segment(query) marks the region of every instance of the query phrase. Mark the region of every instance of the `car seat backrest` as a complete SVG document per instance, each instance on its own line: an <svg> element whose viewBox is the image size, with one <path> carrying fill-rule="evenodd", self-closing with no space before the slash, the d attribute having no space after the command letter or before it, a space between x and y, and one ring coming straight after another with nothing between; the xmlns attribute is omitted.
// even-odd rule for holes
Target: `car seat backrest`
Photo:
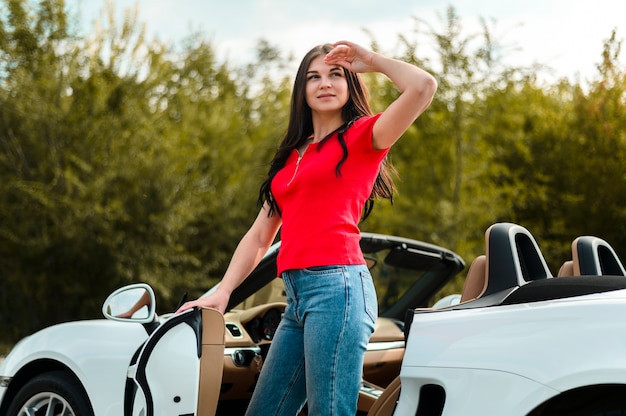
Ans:
<svg viewBox="0 0 626 416"><path fill-rule="evenodd" d="M474 260L471 264L467 274L461 294L460 303L461 303L476 299L483 295L487 287L487 283L486 266L487 260L485 255L480 255L474 259Z"/></svg>
<svg viewBox="0 0 626 416"><path fill-rule="evenodd" d="M487 262L486 271L487 287L483 296L522 285L530 281L553 277L534 237L527 229L519 225L511 223L496 223L489 227L485 233Z"/></svg>
<svg viewBox="0 0 626 416"><path fill-rule="evenodd" d="M574 276L574 262L571 260L567 261L565 261L560 268L557 274L558 277L569 276Z"/></svg>
<svg viewBox="0 0 626 416"><path fill-rule="evenodd" d="M572 251L573 269L574 275L611 275L626 276L626 271L622 263L614 250L609 243L599 237L589 236L580 236L573 241L571 247Z"/></svg>

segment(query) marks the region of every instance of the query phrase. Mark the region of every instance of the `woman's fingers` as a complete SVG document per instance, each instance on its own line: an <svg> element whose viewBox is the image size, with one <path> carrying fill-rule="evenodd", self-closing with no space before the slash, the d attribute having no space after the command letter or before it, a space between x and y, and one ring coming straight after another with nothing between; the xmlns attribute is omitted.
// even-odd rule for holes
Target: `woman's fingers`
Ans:
<svg viewBox="0 0 626 416"><path fill-rule="evenodd" d="M350 42L345 41L335 42L333 49L326 55L325 60L326 64L335 64L340 65L354 72L367 72L372 70L371 60L372 62L373 53L368 50Z"/></svg>

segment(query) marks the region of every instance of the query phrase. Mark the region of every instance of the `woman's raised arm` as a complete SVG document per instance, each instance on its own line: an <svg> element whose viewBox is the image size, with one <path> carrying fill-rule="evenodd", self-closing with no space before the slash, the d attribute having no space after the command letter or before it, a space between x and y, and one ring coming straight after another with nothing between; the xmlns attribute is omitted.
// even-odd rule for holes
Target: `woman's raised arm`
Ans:
<svg viewBox="0 0 626 416"><path fill-rule="evenodd" d="M387 76L396 86L401 94L383 113L374 126L373 135L373 146L377 149L384 149L392 146L409 127L426 109L430 105L437 87L437 82L433 76L417 66L373 52L351 42L345 41L340 41L334 44L335 48L328 53L325 60L327 64L338 64L356 73L373 72L378 72Z"/></svg>

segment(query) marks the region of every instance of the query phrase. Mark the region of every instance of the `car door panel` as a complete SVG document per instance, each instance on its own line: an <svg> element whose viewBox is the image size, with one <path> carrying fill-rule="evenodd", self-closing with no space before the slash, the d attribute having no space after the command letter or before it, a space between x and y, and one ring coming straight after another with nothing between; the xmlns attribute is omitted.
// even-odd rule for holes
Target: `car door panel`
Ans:
<svg viewBox="0 0 626 416"><path fill-rule="evenodd" d="M136 364L129 369L129 377L132 381L131 385L134 390L132 400L132 416L210 416L215 413L221 380L221 368L224 344L224 321L222 315L217 311L206 309L200 310L194 309L171 317L152 333L139 354Z"/></svg>

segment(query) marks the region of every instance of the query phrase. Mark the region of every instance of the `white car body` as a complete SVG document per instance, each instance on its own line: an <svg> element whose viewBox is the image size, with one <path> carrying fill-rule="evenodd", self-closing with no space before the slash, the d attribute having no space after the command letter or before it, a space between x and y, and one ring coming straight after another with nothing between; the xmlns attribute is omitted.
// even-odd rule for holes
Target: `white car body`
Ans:
<svg viewBox="0 0 626 416"><path fill-rule="evenodd" d="M462 414L487 416L526 415L542 403L564 392L587 386L614 384L626 385L626 289L612 292L527 304L444 311L436 313L424 313L414 318L401 370L402 391L395 415L415 415L420 395L416 394L425 385L442 385L446 398L441 415L457 415Z"/></svg>
<svg viewBox="0 0 626 416"><path fill-rule="evenodd" d="M599 238L587 238L589 252L576 240L572 247L580 276L552 277L534 240L528 231L515 224L496 224L495 231L502 231L499 240L488 232L486 236L487 256L486 265L477 275L484 276L483 293L465 302L441 308L415 310L407 321L408 338L400 375L402 388L394 415L439 416L466 415L499 416L579 415L610 416L626 415L626 280L624 268L612 249ZM614 275L606 276L602 268L608 268Z"/></svg>
<svg viewBox="0 0 626 416"><path fill-rule="evenodd" d="M82 385L89 391L100 391L101 393L93 398L93 408L102 409L101 414L105 416L118 416L123 414L123 402L119 399L124 397L124 381L127 375L129 363L125 360L119 360L118 357L132 357L135 352L149 336L142 326L102 319L62 324L44 329L20 341L0 366L0 374L13 375L26 365L34 366L52 362L61 363L79 378ZM0 390L0 403L6 390L3 386ZM111 383L111 380L122 380L118 383Z"/></svg>
<svg viewBox="0 0 626 416"><path fill-rule="evenodd" d="M125 414L124 406L131 406L130 414L134 416L159 415L196 415L198 408L198 383L200 379L200 362L201 332L199 326L201 311L190 310L165 320L149 335L142 325L111 320L94 320L55 325L38 332L22 340L11 352L0 366L0 374L13 376L28 367L38 372L49 372L55 370L67 370L77 378L81 387L88 392L91 407L96 415L117 416ZM6 391L4 384L0 389L0 403ZM127 382L133 382L135 387L128 389Z"/></svg>

